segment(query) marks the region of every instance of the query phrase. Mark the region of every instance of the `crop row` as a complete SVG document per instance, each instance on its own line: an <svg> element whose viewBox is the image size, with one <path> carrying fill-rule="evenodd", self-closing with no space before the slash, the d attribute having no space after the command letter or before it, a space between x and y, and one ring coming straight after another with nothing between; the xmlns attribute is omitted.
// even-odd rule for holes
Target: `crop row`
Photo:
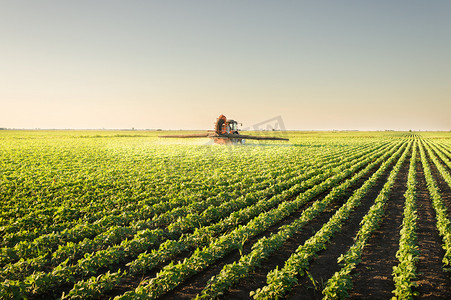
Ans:
<svg viewBox="0 0 451 300"><path fill-rule="evenodd" d="M219 297L230 287L237 283L241 279L247 277L249 273L257 268L263 260L267 258L276 251L290 238L297 232L307 223L323 212L326 207L344 195L347 189L353 185L372 170L376 166L392 155L394 151L389 151L383 156L369 164L362 170L338 186L334 187L330 193L322 200L314 203L304 211L300 217L290 224L280 227L278 232L268 237L264 237L260 239L252 246L252 251L248 254L240 257L240 261L225 265L218 275L211 278L199 297L209 299ZM395 155L382 165L369 182L373 184L382 174L397 155Z"/></svg>
<svg viewBox="0 0 451 300"><path fill-rule="evenodd" d="M434 164L442 177L451 189L451 176L450 174L440 162L436 155L436 154L450 167L451 164L449 160L445 157L430 143L425 143L428 155L431 159Z"/></svg>
<svg viewBox="0 0 451 300"><path fill-rule="evenodd" d="M292 197L303 190L313 186L331 175L329 171L320 176L316 176L306 181L300 180L301 185L298 184L270 198L262 198L256 203L233 213L228 217L215 224L196 229L194 233L182 236L178 241L173 240L169 240L164 243L158 248L149 253L143 253L134 261L130 263L130 274L138 274L149 270L158 264L165 262L176 255L188 250L205 245L215 236L225 231L233 229L241 223L246 222L262 212L271 208L277 204ZM100 291L94 286L91 281L81 281L76 284L67 297L74 297L78 296L84 298L94 295ZM109 276L100 276L97 280L102 282L109 280ZM341 170L345 167L349 167L352 163L338 167L335 173ZM120 271L114 274L119 276ZM329 166L334 166L335 164Z"/></svg>
<svg viewBox="0 0 451 300"><path fill-rule="evenodd" d="M229 184L230 179L239 179L243 176L270 168L271 164L260 164L258 168L253 168L261 159L251 153L240 154L231 161L223 159L224 151L210 147L194 148L199 152L208 152L208 156L194 155L190 148L161 149L153 147L144 149L127 149L118 154L110 147L107 151L88 145L89 149L75 145L71 147L64 144L46 145L39 145L39 151L24 149L22 143L19 149L2 151L0 166L4 175L0 192L0 202L2 206L0 213L0 225L6 225L2 222L16 223L25 212L31 212L40 221L39 227L60 222L68 216L79 216L90 217L97 210L111 212L119 211L115 205L120 204L131 205L149 197L164 198L170 193L188 191L190 195L199 192L215 192L216 187ZM264 159L281 166L303 161L290 156L290 160L282 160L262 153ZM212 181L202 173L196 172L196 166L201 165L205 173L210 167L217 180ZM251 167L244 171L240 166L244 164ZM58 211L66 206L71 209L63 212ZM104 200L101 204L97 201L100 197ZM315 156L313 151L310 155Z"/></svg>
<svg viewBox="0 0 451 300"><path fill-rule="evenodd" d="M396 256L399 261L398 265L393 267L393 271L395 288L393 292L398 299L411 299L419 294L415 289L417 285L415 281L418 275L416 272L416 264L419 258L419 250L416 241L417 218L416 211L416 153L417 143L420 150L421 162L437 220L436 226L443 240L443 246L445 253L443 260L444 263L449 269L451 253L450 249L451 233L450 235L451 226L441 194L436 181L433 177L431 169L426 155L426 151L441 175L446 180L447 172L435 156L432 150L446 163L446 157L443 157L439 151L444 150L438 148L435 144L428 142L421 138L415 137L416 142L412 152L412 157L410 162L407 186L407 190L405 194L405 201L404 216L399 247ZM349 291L352 287L352 276L351 272L360 261L360 256L365 243L363 233L356 242L346 254L338 259L343 263L343 268L332 277L328 282L326 288L322 291L326 299L342 299L347 296ZM360 232L365 229L366 224L361 224ZM369 227L375 228L371 223ZM381 219L377 215L376 218Z"/></svg>
<svg viewBox="0 0 451 300"><path fill-rule="evenodd" d="M152 205L145 205L139 209L125 211L120 215L106 215L99 220L93 223L82 223L66 229L60 232L54 232L42 235L32 241L21 241L13 247L5 247L1 249L4 259L2 259L2 263L8 263L16 261L20 258L32 258L41 255L45 256L49 253L53 252L60 245L64 243L74 243L81 242L86 243L86 239L90 239L95 238L91 241L100 247L99 242L115 243L118 239L113 236L124 239L134 234L139 230L148 228L150 224L154 227L167 225L172 219L180 217L183 213L187 214L187 212L195 213L203 208L220 203L227 199L241 196L243 193L265 188L275 181L273 178L279 173L271 173L271 177L261 182L262 178L248 182L249 188L236 191L230 186L232 192L221 192L213 197L208 198L202 201L196 202L187 198L157 203ZM289 173L279 177L281 180L286 179L293 174ZM295 173L299 171L292 171Z"/></svg>
<svg viewBox="0 0 451 300"><path fill-rule="evenodd" d="M163 213L173 209L180 209L190 203L197 202L200 200L205 200L207 196L194 193L186 197L173 197L167 202L167 197L155 202L154 198L139 201L137 205L121 209L121 213L117 214L113 212L102 212L106 215L98 215L94 218L80 222L76 218L69 223L60 224L59 226L65 228L62 232L58 230L42 235L43 232L34 230L16 231L16 227L4 226L0 229L4 232L15 232L4 236L3 243L11 246L18 242L23 241L23 244L16 247L19 252L21 247L26 253L22 256L29 257L29 251L34 251L31 249L39 249L42 251L42 244L69 242L77 242L87 237L91 237L105 230L104 228L127 225L132 220L144 220ZM244 184L249 185L254 182L258 184L266 178L266 183L274 178L277 178L281 171L273 171L263 176L256 176L252 173L242 177L238 176L237 183L233 186L227 186L222 190L216 190L215 197L222 194L230 194L231 197L237 197L241 193L247 192L239 187ZM70 209L64 208L60 213L65 214L68 219L72 214ZM16 251L8 250L8 256L17 259L20 254L15 254ZM29 239L38 236L31 247L27 247ZM291 168L293 173L304 170L297 168ZM306 161L304 165L312 165L313 162ZM327 157L319 157L319 159L325 159L332 156L330 153ZM283 170L286 172L282 167L277 170ZM58 219L57 215L52 217ZM50 230L56 228L47 228Z"/></svg>
<svg viewBox="0 0 451 300"><path fill-rule="evenodd" d="M371 184L366 184L354 192L353 196L336 212L326 224L309 239L303 244L296 249L296 250L285 263L283 268L279 270L278 268L268 273L267 278L267 285L251 293L255 299L272 299L281 297L287 293L297 281L299 276L304 275L309 266L311 260L316 256L317 252L322 250L330 240L336 232L340 231L344 221L347 220L351 212L360 204L360 200L369 190ZM402 155L390 173L387 181L376 199L374 204L367 215L363 219L363 224L359 232L360 235L369 232L364 224L369 223L373 225L377 224L377 220L372 218L373 215L380 216L383 211L384 205L393 186L394 182L403 162L408 154L412 142L409 142ZM398 153L402 150L401 148Z"/></svg>
<svg viewBox="0 0 451 300"><path fill-rule="evenodd" d="M153 244L157 244L160 242L158 237L163 234L163 230L156 230L152 231L146 230L139 234L132 240L127 240L123 243L121 245L115 246L105 251L99 251L94 255L90 255L77 263L79 264L70 267L67 260L54 269L51 273L46 274L41 272L35 273L25 280L26 286L34 286L37 291L35 292L42 292L41 289L48 288L55 285L70 279L65 279L74 277L70 274L76 273L87 274L92 274L97 269L101 267L108 266L113 263L123 259L131 255L131 253L138 253L146 249ZM21 287L20 282L16 282L16 286ZM31 288L25 288L28 290Z"/></svg>
<svg viewBox="0 0 451 300"><path fill-rule="evenodd" d="M393 292L397 299L413 299L414 296L418 296L418 292L414 292L414 288L417 287L415 280L417 278L416 265L419 259L419 249L417 243L417 228L416 189L416 170L417 146L415 142L413 149L409 167L407 185L407 189L404 195L405 199L402 228L401 227L399 246L396 256L399 261L398 265L393 267L393 278L395 285L395 289Z"/></svg>
<svg viewBox="0 0 451 300"><path fill-rule="evenodd" d="M445 252L443 260L444 265L449 268L451 265L451 224L450 220L448 216L447 209L444 203L439 189L436 181L433 177L430 165L427 159L424 149L425 145L422 143L420 143L420 153L421 159L429 193L432 200L432 204L435 212L437 222L436 226L441 237L443 241L442 246Z"/></svg>
<svg viewBox="0 0 451 300"><path fill-rule="evenodd" d="M354 243L347 252L341 255L338 259L339 264L343 267L338 271L327 281L326 286L323 290L324 299L343 299L350 295L348 294L352 287L352 275L351 273L361 261L361 256L365 246L375 230L378 229L381 222L385 214L386 203L389 196L397 174L403 161L400 159L390 175L382 190L377 197L374 204L370 209L363 219L360 224L360 228L354 239ZM407 152L403 154L407 156Z"/></svg>
<svg viewBox="0 0 451 300"><path fill-rule="evenodd" d="M68 258L74 259L75 257L93 250L98 249L104 245L112 244L116 241L120 242L125 237L133 231L133 228L125 228L116 226L92 240L83 240L77 244L69 243L65 246L59 247L59 249L52 254L52 263L62 262ZM211 206L204 214L212 217L216 210L220 211L234 203L229 209L233 209L233 207L239 204L244 205L255 197L267 197L272 195L279 190L286 188L298 181L307 178L306 176L312 176L320 174L324 170L321 168L317 170L307 169L300 179L296 177L278 184L256 193L251 193L245 197L241 197L233 201L224 202L218 207ZM44 267L47 263L47 256L43 255L35 259L29 259L25 262L21 260L18 264L11 265L4 269L2 273L5 278L15 278L19 279L19 274L27 274L22 270L31 270L36 271ZM182 222L200 224L198 219L196 222L187 222L183 219L181 219L171 225L167 234L169 237L179 235L183 232L176 232L177 224L184 223ZM230 198L219 198L221 201L230 200ZM154 220L147 221L149 228ZM198 215L193 213L188 216L192 218ZM175 215L174 220L180 217L180 215ZM339 163L333 163L334 166Z"/></svg>
<svg viewBox="0 0 451 300"><path fill-rule="evenodd" d="M278 207L266 212L262 213L244 226L239 227L231 232L223 235L209 245L202 248L198 248L191 256L176 264L170 264L166 266L152 279L144 286L140 286L133 291L126 293L118 299L128 299L128 297L139 297L143 295L150 298L154 298L173 288L190 276L204 269L233 250L240 249L245 241L266 230L271 226L277 223L299 209L315 197L323 193L354 173L362 167L369 163L371 157L355 165L339 174L332 177L301 194L294 200L290 202L282 202Z"/></svg>
<svg viewBox="0 0 451 300"><path fill-rule="evenodd" d="M244 175L237 172L240 166L228 166L228 171L220 170L228 176L228 180L220 179L217 184L206 178L194 182L203 190L196 192L194 187L186 187L183 182L181 189L171 188L164 197L153 195L151 190L138 196L146 198L136 201L127 201L127 199L133 200L130 187L118 191L114 188L99 187L107 190L110 195L114 190L114 198L119 199L123 204L118 207L109 208L108 199L113 196L103 194L99 191L94 194L91 203L84 204L92 211L71 207L65 204L58 206L53 203L44 209L36 209L32 212L20 218L10 218L15 221L0 228L0 233L3 237L2 245L13 246L16 242L25 241L38 237L46 233L52 234L74 226L81 226L95 222L104 226L117 225L124 225L137 218L143 219L151 217L155 206L162 205L164 209L175 208L200 199L205 199L227 191L240 192L239 188L243 183L252 182L257 182L269 177L274 178L278 174L271 174L274 170L267 171L263 168ZM64 194L64 191L54 190L58 194ZM88 190L85 196L93 192ZM94 207L102 207L102 209L94 209ZM157 214L162 209L156 209ZM100 197L104 201L97 201ZM123 211L128 212L125 216ZM170 206L164 203L173 204ZM105 178L100 180L110 180ZM177 185L177 181L172 184Z"/></svg>

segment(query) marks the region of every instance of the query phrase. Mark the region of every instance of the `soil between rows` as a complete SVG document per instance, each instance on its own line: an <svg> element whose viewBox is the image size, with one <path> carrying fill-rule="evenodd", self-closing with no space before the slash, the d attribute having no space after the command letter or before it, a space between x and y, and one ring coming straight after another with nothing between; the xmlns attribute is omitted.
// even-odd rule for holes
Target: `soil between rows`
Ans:
<svg viewBox="0 0 451 300"><path fill-rule="evenodd" d="M235 250L224 257L216 264L193 276L178 286L173 290L161 296L160 299L165 299L184 298L189 299L195 296L212 276L212 273L219 272L225 264L231 263L237 259L240 255L238 250ZM168 263L162 263L138 278L137 276L127 278L121 284L116 286L112 291L102 296L100 299L109 299L110 297L120 295L126 291L136 288L141 281L146 281L156 276L156 274ZM329 190L317 196L308 203L303 206L300 211L272 226L266 231L248 240L243 247L243 253L247 254L250 250L252 245L261 237L277 231L278 227L288 223L289 218L294 218L304 210L309 205L329 192ZM192 254L194 249L191 251L186 251L173 259L174 262L181 261ZM299 195L296 195L284 201L292 201ZM204 282L203 285L196 286L196 282Z"/></svg>
<svg viewBox="0 0 451 300"><path fill-rule="evenodd" d="M123 294L126 291L132 290L136 288L141 281L147 281L151 278L155 277L156 275L167 263L165 263L157 266L143 275L135 276L128 277L123 279L110 291L106 293L97 299L109 299L112 297ZM289 223L286 218L279 223L273 226L266 232L255 237L256 240L264 235L272 232L280 226L283 222ZM173 259L173 261L182 261L185 257L189 257L192 251L186 251ZM112 267L112 270L127 269L126 263L122 263L116 265ZM247 246L249 250L252 244L253 244L251 239L244 247L244 251L246 254ZM223 258L225 264L229 256L237 255L238 251L231 253ZM67 287L62 291L58 289L59 294L64 291L66 293L71 289ZM291 201L295 199L297 195L293 197L285 201ZM328 191L320 195L319 195L313 200L310 203L316 199L324 194L328 193ZM103 273L107 271L107 269L101 271ZM175 290L180 289L179 285ZM185 282L188 282L192 279L189 279ZM170 291L169 294L173 293L173 291ZM181 286L185 286L183 282ZM198 274L194 276L200 276ZM210 275L208 279L211 277ZM165 297L164 295L161 297ZM202 274L203 272L199 273Z"/></svg>
<svg viewBox="0 0 451 300"><path fill-rule="evenodd" d="M417 280L419 296L420 299L448 299L451 294L451 282L449 274L444 272L442 266L442 259L444 255L444 251L441 246L442 240L439 235L436 225L435 212L433 208L431 199L428 191L421 161L417 159L417 209L418 217L417 240L420 252L420 258L417 266L418 280ZM438 180L437 176L435 179Z"/></svg>
<svg viewBox="0 0 451 300"><path fill-rule="evenodd" d="M106 299L119 295L128 290L134 289L142 280L154 277L156 273L165 265L161 265L148 272L143 276L136 276L127 278L123 280L111 291L100 297L100 299ZM252 245L259 238L274 232L277 232L279 227L285 224L291 223L295 219L300 216L304 208L298 212L291 216L283 220L279 223L273 226L266 232L257 236L246 245L244 249L245 253L249 252ZM63 292L67 293L71 289L73 285L69 284L65 284L45 294L32 297L32 299L42 299L55 298ZM224 258L224 261L218 271L221 269L224 264L235 261L239 255L237 250ZM116 265L112 266L112 270L123 269L127 269L124 262ZM176 258L174 261L181 260L191 253L187 251ZM318 196L312 201L310 203L325 196L331 189ZM330 213L329 217L334 213L333 209L328 212ZM103 274L107 269L99 271ZM229 257L235 257L230 260ZM212 276L208 276L207 280ZM312 232L317 231L312 229ZM308 203L305 207L309 205ZM293 200L291 199L287 201Z"/></svg>
<svg viewBox="0 0 451 300"><path fill-rule="evenodd" d="M432 175L436 182L441 194L442 199L447 208L448 214L449 215L451 211L451 190L449 186L434 163L431 158L427 155L429 165L430 165ZM447 167L440 158L436 155L436 157L440 164L446 169Z"/></svg>
<svg viewBox="0 0 451 300"><path fill-rule="evenodd" d="M162 296L161 299L191 299L201 292L210 278L220 272L224 265L238 261L240 257L240 253L236 250L228 254L214 265L209 267L203 271L193 276L171 291ZM272 233L277 233L280 227L284 225L289 224L301 216L302 212L314 202L322 199L333 189L331 188L315 197L296 212L272 226L266 231L254 237L245 243L242 253L247 254L251 251L252 245L264 236L268 236ZM321 227L324 222L323 217L326 221L332 216L335 211L336 207L329 207L318 217L304 227L305 229L299 233L306 236L305 239L311 236ZM300 235L288 240L285 246L277 251L277 255L286 254L278 259L277 256L274 260L281 264L286 260L287 253L291 254L299 244ZM240 291L238 295L227 294L223 297L231 299L248 298L249 293L252 289L250 285L240 283L240 286L245 286L248 288L244 291ZM256 273L250 276L254 279L258 278L264 282L267 271L259 277ZM356 185L362 184L364 179L361 179ZM341 203L344 197L335 203ZM320 217L322 221L317 221ZM378 167L376 166L374 170Z"/></svg>
<svg viewBox="0 0 451 300"><path fill-rule="evenodd" d="M402 224L405 198L404 197L407 187L407 181L409 166L411 155L409 155L403 163L397 176L388 199L385 211L385 215L379 228L375 231L362 252L361 262L352 273L359 275L353 277L353 288L350 293L350 299L357 299L366 298L371 299L389 299L393 296L394 284L392 277L392 267L397 264L396 253L399 248L400 229Z"/></svg>
<svg viewBox="0 0 451 300"><path fill-rule="evenodd" d="M238 250L234 250L219 261L216 264L209 267L203 271L193 276L175 288L174 290L170 291L161 297L161 299L190 299L196 296L205 286L210 278L220 272L224 265L232 263L240 259L240 254ZM296 216L299 217L303 211L315 201L322 199L331 190L329 190L317 196L311 201L306 204L298 211L293 215L288 217L275 225L271 226L267 231L254 237L245 243L243 249L243 254L248 254L251 250L252 245L264 236L268 236L272 233L277 232L279 227L289 223L288 219L292 219Z"/></svg>
<svg viewBox="0 0 451 300"><path fill-rule="evenodd" d="M328 245L326 249L318 253L318 257L310 264L309 272L312 279L307 276L303 276L298 283L287 296L287 299L323 299L322 291L328 279L332 277L335 272L340 270L341 266L337 262L338 257L347 251L354 242L354 238L360 227L360 223L371 207L388 178L389 174L396 163L395 160L378 180L375 185L362 200L360 205L353 211L343 225L340 231L335 234ZM408 162L404 162L398 175L402 174L408 166Z"/></svg>
<svg viewBox="0 0 451 300"><path fill-rule="evenodd" d="M451 154L450 150L447 149L442 146L436 145L435 145L438 150L439 151L449 160L451 160ZM451 167L450 167L444 163L445 168L450 172L451 172ZM443 161L440 157L439 159L442 161Z"/></svg>
<svg viewBox="0 0 451 300"><path fill-rule="evenodd" d="M138 286L140 282L148 280L155 277L156 275L167 263L162 264L158 265L151 270L147 271L144 275L136 276L132 276L122 280L120 284L116 285L113 290L112 290L98 299L108 299L115 296L120 295L126 291L133 290ZM181 286L185 289L189 289L189 283L193 279L189 279L183 283L172 291L170 291L166 294L160 297L163 298L173 299L175 297L171 296L171 295L179 290ZM221 261L223 263L221 269L223 265L234 261L235 257L239 251L234 251L224 257ZM193 252L194 248L190 251L186 251L175 257L172 261L181 261L185 258L190 256ZM194 277L198 277L204 275L209 278L205 279L207 280L213 275L203 274L214 267L210 267L202 272L193 276ZM246 253L247 247L249 243L250 243L257 238L255 237L248 241L244 247L243 251ZM297 197L295 196L285 201L291 201ZM125 263L121 265L125 268ZM192 296L196 296L195 292ZM261 235L256 236L261 238Z"/></svg>
<svg viewBox="0 0 451 300"><path fill-rule="evenodd" d="M108 299L129 290L133 290L142 281L154 277L159 270L167 264L163 264L156 267L151 270L144 275L135 276L129 277L122 279L118 285L117 285L110 291L101 296L100 299ZM29 297L32 299L51 299L58 298L63 292L67 294L72 288L74 284L64 284L48 292L43 294ZM128 259L127 261L113 265L108 268L104 268L100 270L96 274L102 274L108 271L115 272L120 269L123 270L127 270L126 264L128 263ZM189 256L192 251L186 251L174 259L175 261L182 260L187 256ZM287 201L291 201L291 199Z"/></svg>
<svg viewBox="0 0 451 300"><path fill-rule="evenodd" d="M437 159L441 162L442 162L443 167L449 172L451 173L451 167L447 165L443 159L437 155L436 154ZM441 154L447 158L449 159L447 160L451 160L451 157L447 155L444 151L439 151L444 149L442 149L438 147L437 146L438 150L437 151L433 150L436 152L441 152Z"/></svg>
<svg viewBox="0 0 451 300"><path fill-rule="evenodd" d="M142 281L155 277L158 271L162 269L167 263L157 265L157 266L143 275L129 276L123 279L108 292L97 298L98 299L109 299L116 296L120 295L127 291L135 289ZM53 290L41 295L33 296L29 297L29 299L55 299L59 297L63 293L67 294L73 287L73 284L64 284ZM103 268L98 271L97 274L103 274L109 271L113 273L119 270L126 270L129 268L125 265L131 261L129 260L123 262L112 265L108 268ZM192 251L185 251L173 259L176 261L181 260L192 253ZM87 278L78 278L81 280ZM265 188L260 189L264 190Z"/></svg>

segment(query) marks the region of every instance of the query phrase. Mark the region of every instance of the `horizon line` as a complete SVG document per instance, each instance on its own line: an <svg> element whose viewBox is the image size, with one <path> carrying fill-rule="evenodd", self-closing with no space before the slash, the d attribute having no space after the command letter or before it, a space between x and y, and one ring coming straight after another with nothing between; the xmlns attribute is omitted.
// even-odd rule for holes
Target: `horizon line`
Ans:
<svg viewBox="0 0 451 300"><path fill-rule="evenodd" d="M152 128L86 128L22 128L14 128L0 127L0 131L15 131L13 130L22 131L27 131L25 130L34 131L97 131L213 131L210 129L174 129ZM294 129L272 130L267 130L263 129L261 130L240 130L238 131L271 132L279 132L302 131L319 131L323 132L344 131L349 132L349 131L372 132L451 132L451 130L444 130L436 129L432 130L418 129Z"/></svg>

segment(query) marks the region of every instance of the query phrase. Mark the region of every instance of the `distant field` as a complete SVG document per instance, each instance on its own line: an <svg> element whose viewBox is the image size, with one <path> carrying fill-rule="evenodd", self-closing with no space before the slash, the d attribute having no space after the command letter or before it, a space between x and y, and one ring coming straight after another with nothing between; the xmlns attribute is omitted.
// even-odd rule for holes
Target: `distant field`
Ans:
<svg viewBox="0 0 451 300"><path fill-rule="evenodd" d="M1 130L0 135L0 299L109 299L189 299L194 298L255 299L328 299L369 297L374 299L405 298L415 296L447 299L451 293L451 132L270 132L270 134L289 138L290 142L269 142L247 141L245 145L235 146L212 145L209 139L159 139L158 135L178 133L159 131L23 131Z"/></svg>

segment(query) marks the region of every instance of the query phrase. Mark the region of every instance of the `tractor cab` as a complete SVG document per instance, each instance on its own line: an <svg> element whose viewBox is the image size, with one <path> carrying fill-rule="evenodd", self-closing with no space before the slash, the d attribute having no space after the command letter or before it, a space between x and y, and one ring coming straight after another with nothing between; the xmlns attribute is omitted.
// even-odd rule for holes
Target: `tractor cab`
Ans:
<svg viewBox="0 0 451 300"><path fill-rule="evenodd" d="M237 122L233 120L227 120L226 125L226 133L231 134L238 134L238 122Z"/></svg>

